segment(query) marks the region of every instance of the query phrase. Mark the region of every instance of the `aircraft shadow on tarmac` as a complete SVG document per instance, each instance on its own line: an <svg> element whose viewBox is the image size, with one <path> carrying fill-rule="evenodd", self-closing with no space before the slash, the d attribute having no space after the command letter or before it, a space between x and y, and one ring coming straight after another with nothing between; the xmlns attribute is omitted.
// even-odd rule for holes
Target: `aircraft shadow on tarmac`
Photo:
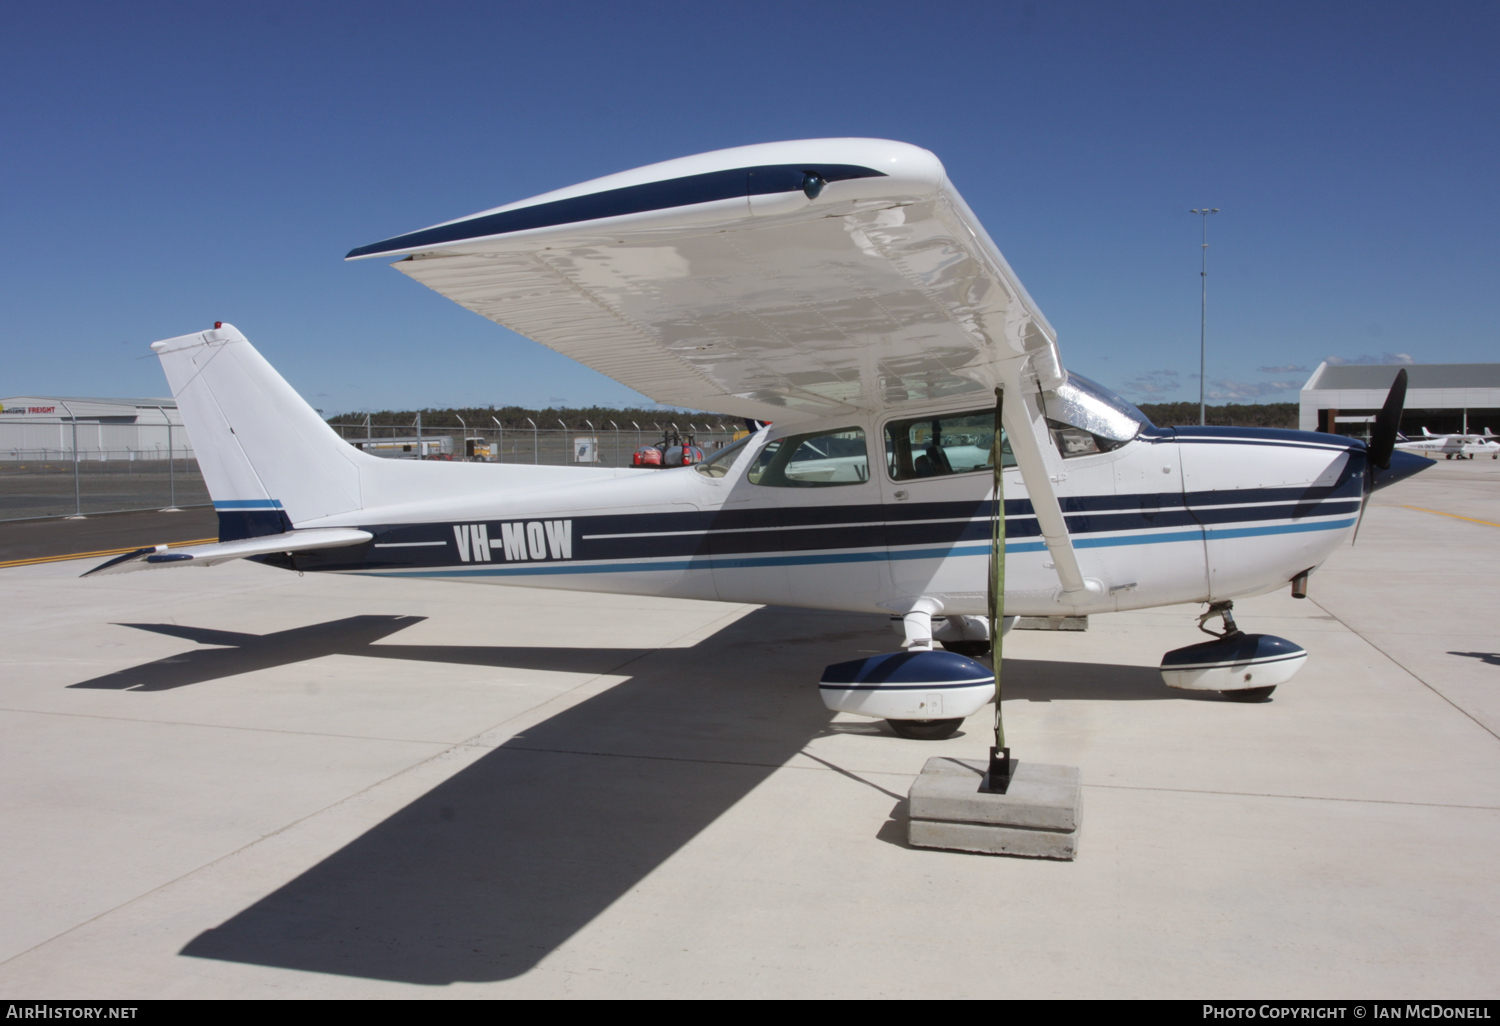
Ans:
<svg viewBox="0 0 1500 1026"><path fill-rule="evenodd" d="M163 691L333 655L508 668L604 673L615 670L653 651L649 649L533 648L516 646L397 645L376 643L427 618L419 616L359 615L262 635L172 624L117 624L217 647L188 651L73 684L68 688L126 690L141 692ZM1050 701L1054 699L1119 700L1219 700L1217 693L1168 690L1156 670L1148 667L1007 658L1002 683L1006 700ZM840 642L863 642L862 654L894 647L893 639L863 616L857 628L810 636L781 636L776 643L783 646L828 645ZM1495 653L1451 653L1500 663ZM817 670L815 657L801 666L803 677ZM829 655L835 661L854 657L847 649ZM715 644L747 647L741 643L716 640ZM763 658L764 647L756 642L757 658Z"/></svg>
<svg viewBox="0 0 1500 1026"><path fill-rule="evenodd" d="M139 692L163 691L337 654L374 658L525 669L549 669L570 672L608 672L647 653L649 649L593 649L431 645L378 645L374 643L427 618L418 616L362 615L261 635L169 624L118 624L218 647L189 651L70 685L69 688L127 690Z"/></svg>
<svg viewBox="0 0 1500 1026"><path fill-rule="evenodd" d="M504 980L524 974L618 900L815 739L838 731L812 687L823 665L895 647L885 618L765 607L691 648L621 649L374 645L421 617L357 616L263 636L161 624L127 625L223 648L193 651L71 686L162 691L330 654L574 672L612 672L628 663L630 678L525 730L224 923L195 937L180 952L185 956L427 985ZM1180 698L1149 668L1007 659L1006 697L1015 700ZM831 770L855 776L825 759Z"/></svg>
<svg viewBox="0 0 1500 1026"><path fill-rule="evenodd" d="M1449 651L1448 654L1464 657L1477 659L1487 664L1492 665L1500 666L1500 653L1492 652L1469 652Z"/></svg>

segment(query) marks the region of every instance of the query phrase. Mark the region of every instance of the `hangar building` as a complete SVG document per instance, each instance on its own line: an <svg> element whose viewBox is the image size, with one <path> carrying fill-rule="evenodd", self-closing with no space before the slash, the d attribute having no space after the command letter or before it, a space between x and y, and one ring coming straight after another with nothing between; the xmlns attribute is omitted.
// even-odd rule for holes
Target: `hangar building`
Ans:
<svg viewBox="0 0 1500 1026"><path fill-rule="evenodd" d="M1482 364L1428 364L1404 365L1408 373L1408 391L1400 430L1409 436L1421 433L1424 427L1436 434L1482 431L1486 427L1500 434L1500 363ZM1326 362L1319 365L1300 392L1300 429L1310 431L1322 431L1364 437L1369 425L1380 409L1401 365L1331 365Z"/></svg>
<svg viewBox="0 0 1500 1026"><path fill-rule="evenodd" d="M45 396L18 396L0 399L0 460L72 459L75 451L81 460L138 459L167 458L168 451L179 458L192 456L191 446L174 400L153 398L117 399Z"/></svg>

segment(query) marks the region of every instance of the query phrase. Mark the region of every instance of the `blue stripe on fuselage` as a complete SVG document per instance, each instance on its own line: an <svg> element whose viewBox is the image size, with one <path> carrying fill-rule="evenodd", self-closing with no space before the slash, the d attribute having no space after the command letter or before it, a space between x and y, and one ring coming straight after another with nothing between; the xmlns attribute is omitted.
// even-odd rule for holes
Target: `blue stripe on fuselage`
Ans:
<svg viewBox="0 0 1500 1026"><path fill-rule="evenodd" d="M823 508L820 524L784 523L781 510L762 510L763 517L746 517L747 510L722 519L706 513L572 517L573 558L581 562L646 560L668 558L752 559L759 555L848 550L882 550L988 540L988 502L932 504L917 510L901 509L906 518L882 523L868 519L882 510L879 506ZM1357 499L1275 504L1255 506L1118 510L1106 513L1071 513L1064 515L1075 544L1087 548L1094 536L1127 532L1215 529L1225 525L1355 514ZM450 524L368 526L378 545L360 557L390 567L442 566L459 561ZM1018 513L1007 516L1007 533L1013 543L1041 537L1036 518ZM485 522L493 545L500 534L498 519ZM442 542L425 547L411 542ZM340 557L330 553L328 559L335 564Z"/></svg>
<svg viewBox="0 0 1500 1026"><path fill-rule="evenodd" d="M371 576L426 577L519 576L679 571L832 564L889 560L896 561L989 555L990 545L986 544L957 544L919 549L816 554L724 559L710 556L642 562L590 564L558 563L473 567L459 564L446 568L384 571L348 568L353 572ZM1354 518L1307 523L1207 530L1209 540L1337 530L1353 527ZM1154 532L1149 534L1098 538L1074 538L1074 548L1112 547L1202 541L1203 530ZM1043 541L1006 543L1006 554L1045 551Z"/></svg>

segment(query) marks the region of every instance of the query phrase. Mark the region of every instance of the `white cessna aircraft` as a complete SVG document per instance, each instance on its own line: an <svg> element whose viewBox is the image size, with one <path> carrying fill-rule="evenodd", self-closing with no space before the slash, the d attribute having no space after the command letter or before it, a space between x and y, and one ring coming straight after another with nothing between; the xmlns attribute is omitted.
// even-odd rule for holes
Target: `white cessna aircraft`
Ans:
<svg viewBox="0 0 1500 1026"><path fill-rule="evenodd" d="M1423 426L1421 437L1413 438L1399 437L1395 447L1401 451L1425 454L1433 456L1441 454L1447 459L1472 459L1479 455L1490 455L1492 459L1500 458L1500 441L1485 427L1483 434L1459 434L1435 435Z"/></svg>
<svg viewBox="0 0 1500 1026"><path fill-rule="evenodd" d="M1306 583L1307 578L1350 534L1370 490L1431 464L1412 456L1390 462L1395 423L1386 414L1371 445L1335 435L1246 428L1156 428L1131 404L1062 366L1052 329L930 151L872 138L767 143L692 156L601 178L353 250L348 259L395 258L395 268L466 307L665 403L771 423L697 466L663 470L390 461L363 454L339 438L230 324L155 343L221 521L218 544L122 555L90 573L200 565L247 557L286 569L878 612L900 616L909 652L943 646L976 655L990 647L986 594L995 458L1002 459L1007 565L1003 595L1006 615L1071 615L1207 602L1239 654L1168 659L1169 683L1260 697L1306 658L1298 647L1234 631L1230 600ZM964 661L943 683L920 681L883 705L879 684L823 683L829 705L886 717L906 736L944 737L995 693L981 666ZM996 394L1003 396L1004 439L995 445Z"/></svg>

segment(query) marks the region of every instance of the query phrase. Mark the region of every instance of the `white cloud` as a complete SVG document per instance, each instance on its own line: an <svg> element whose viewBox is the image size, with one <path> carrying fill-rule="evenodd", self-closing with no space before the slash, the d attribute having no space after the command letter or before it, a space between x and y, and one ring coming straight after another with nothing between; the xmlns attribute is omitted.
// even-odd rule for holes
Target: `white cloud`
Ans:
<svg viewBox="0 0 1500 1026"><path fill-rule="evenodd" d="M1280 381L1255 383L1237 382L1226 379L1216 379L1211 382L1214 387L1207 392L1207 398L1221 401L1248 400L1258 399L1270 395L1275 395L1291 391L1300 390L1301 382Z"/></svg>
<svg viewBox="0 0 1500 1026"><path fill-rule="evenodd" d="M1168 394L1179 390L1181 386L1178 371L1167 369L1148 372L1120 385L1118 391L1127 397L1139 401L1150 401L1162 398Z"/></svg>
<svg viewBox="0 0 1500 1026"><path fill-rule="evenodd" d="M1362 355L1351 358L1332 356L1326 357L1326 362L1333 366L1344 365L1411 365L1416 362L1409 354L1384 352L1380 357L1368 355Z"/></svg>
<svg viewBox="0 0 1500 1026"><path fill-rule="evenodd" d="M1282 374L1300 372L1307 372L1309 368L1299 365L1285 365L1283 366L1268 367L1264 366L1257 369L1262 373L1273 374Z"/></svg>

